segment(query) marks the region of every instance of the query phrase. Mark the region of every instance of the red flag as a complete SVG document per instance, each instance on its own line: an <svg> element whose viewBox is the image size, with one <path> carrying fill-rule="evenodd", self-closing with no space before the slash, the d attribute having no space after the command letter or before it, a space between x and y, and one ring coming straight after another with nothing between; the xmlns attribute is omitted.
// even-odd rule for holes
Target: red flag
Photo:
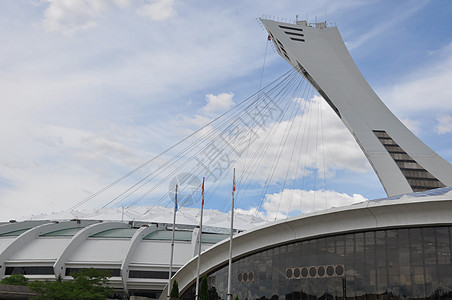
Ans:
<svg viewBox="0 0 452 300"><path fill-rule="evenodd" d="M204 205L204 179L203 177L202 190L202 205Z"/></svg>
<svg viewBox="0 0 452 300"><path fill-rule="evenodd" d="M233 170L233 191L234 193L236 189L235 186L235 167Z"/></svg>

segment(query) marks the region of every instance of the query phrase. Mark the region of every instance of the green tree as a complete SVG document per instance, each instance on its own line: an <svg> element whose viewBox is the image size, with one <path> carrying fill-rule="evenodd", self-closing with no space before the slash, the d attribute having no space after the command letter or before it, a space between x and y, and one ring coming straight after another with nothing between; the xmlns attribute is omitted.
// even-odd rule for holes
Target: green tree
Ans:
<svg viewBox="0 0 452 300"><path fill-rule="evenodd" d="M235 298L235 300L239 300L239 298L238 293Z"/></svg>
<svg viewBox="0 0 452 300"><path fill-rule="evenodd" d="M107 271L101 271L93 268L83 269L72 274L74 280L68 281L62 281L61 276L54 283L47 280L43 282L37 281L30 283L30 288L39 296L35 299L53 299L57 300L62 299L105 299L113 295L113 289L107 286L108 281L108 277L111 277L111 273Z"/></svg>
<svg viewBox="0 0 452 300"><path fill-rule="evenodd" d="M170 294L170 299L173 300L179 300L180 294L179 296L179 291L178 284L176 280L174 280L172 288Z"/></svg>
<svg viewBox="0 0 452 300"><path fill-rule="evenodd" d="M208 280L206 275L204 275L201 282L199 295L200 299L201 300L209 300L209 299Z"/></svg>
<svg viewBox="0 0 452 300"><path fill-rule="evenodd" d="M8 277L4 278L0 281L0 284L14 285L18 285L25 286L28 284L28 278L21 274L13 274Z"/></svg>
<svg viewBox="0 0 452 300"><path fill-rule="evenodd" d="M58 281L52 282L47 280L45 281L34 281L29 284L30 289L38 295L35 299L53 299L57 300L70 299L74 299L71 292L72 288L71 289L72 282L65 282L57 280Z"/></svg>

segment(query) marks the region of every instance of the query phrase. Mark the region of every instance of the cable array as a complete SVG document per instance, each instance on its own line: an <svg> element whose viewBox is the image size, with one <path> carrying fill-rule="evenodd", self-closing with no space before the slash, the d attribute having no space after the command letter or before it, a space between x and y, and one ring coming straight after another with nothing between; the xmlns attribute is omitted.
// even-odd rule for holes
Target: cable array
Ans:
<svg viewBox="0 0 452 300"><path fill-rule="evenodd" d="M292 195L289 200L287 216L292 207L293 190L298 189L305 190L304 179L311 171L314 175L314 188L317 180L317 155L314 163L308 173L307 156L310 148L311 120L315 111L313 97L314 91L308 81L295 69L291 69L227 111L167 149L68 209L75 210L101 196L106 191L114 187L121 190L114 197L104 200L101 209L123 206L126 210L138 205L149 205L148 212L157 206L167 206L172 203L170 182L179 181L180 206L195 205L200 186L199 178L206 177L206 199L210 199L213 207L223 210L230 210L230 199L231 171L234 167L238 170L236 201L238 208L241 204L256 207L256 215L260 212L268 194L277 191L281 192L275 220L282 211L279 206L284 202L283 191L291 185ZM320 124L314 130L316 148L323 142L323 129ZM322 112L319 106L318 113Z"/></svg>

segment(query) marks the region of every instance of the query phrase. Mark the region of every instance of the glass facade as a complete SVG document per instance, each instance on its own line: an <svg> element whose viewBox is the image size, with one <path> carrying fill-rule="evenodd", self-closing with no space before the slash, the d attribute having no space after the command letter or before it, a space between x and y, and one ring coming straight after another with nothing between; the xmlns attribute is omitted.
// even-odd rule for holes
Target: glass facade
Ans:
<svg viewBox="0 0 452 300"><path fill-rule="evenodd" d="M232 289L234 298L238 295L239 299L285 299L290 300L307 299L358 299L452 299L452 275L451 250L452 226L433 227L388 229L384 230L360 232L310 239L279 246L259 252L237 260L233 262ZM228 268L226 264L208 275L211 299L226 299ZM194 284L184 292L182 299L194 299Z"/></svg>

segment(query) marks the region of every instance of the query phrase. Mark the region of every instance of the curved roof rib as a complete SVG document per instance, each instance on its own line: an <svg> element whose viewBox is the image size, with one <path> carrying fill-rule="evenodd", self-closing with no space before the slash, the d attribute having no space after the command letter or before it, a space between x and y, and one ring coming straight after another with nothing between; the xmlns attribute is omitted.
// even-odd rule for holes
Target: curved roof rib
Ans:
<svg viewBox="0 0 452 300"><path fill-rule="evenodd" d="M99 232L111 229L120 228L129 228L129 224L118 222L106 222L104 223L98 223L90 225L86 227L78 232L72 237L71 241L57 259L54 265L55 276L64 276L66 269L65 263L82 243L90 236Z"/></svg>
<svg viewBox="0 0 452 300"><path fill-rule="evenodd" d="M0 277L4 277L6 268L5 263L12 255L27 245L33 240L44 234L55 231L74 227L74 221L59 222L55 221L54 222L46 221L46 223L37 226L35 225L41 222L25 222L15 223L4 225L0 228L0 232L9 232L24 229L28 229L22 233L13 240L0 254L0 266L3 268L0 268ZM80 226L86 226L86 221L83 223L85 224ZM36 226L29 229L28 230L29 226Z"/></svg>
<svg viewBox="0 0 452 300"><path fill-rule="evenodd" d="M349 206L331 209L295 217L273 223L241 233L234 237L232 254L233 260L280 245L321 236L341 234L358 231L375 230L388 228L401 227L423 226L443 224L451 224L450 214L452 210L452 194L429 197L406 196L395 200L368 201ZM201 260L200 274L206 274L228 263L229 240L226 240L203 252ZM195 256L174 275L173 280L177 280L181 294L196 280L197 260ZM161 295L160 299L164 299L166 295L166 287Z"/></svg>

